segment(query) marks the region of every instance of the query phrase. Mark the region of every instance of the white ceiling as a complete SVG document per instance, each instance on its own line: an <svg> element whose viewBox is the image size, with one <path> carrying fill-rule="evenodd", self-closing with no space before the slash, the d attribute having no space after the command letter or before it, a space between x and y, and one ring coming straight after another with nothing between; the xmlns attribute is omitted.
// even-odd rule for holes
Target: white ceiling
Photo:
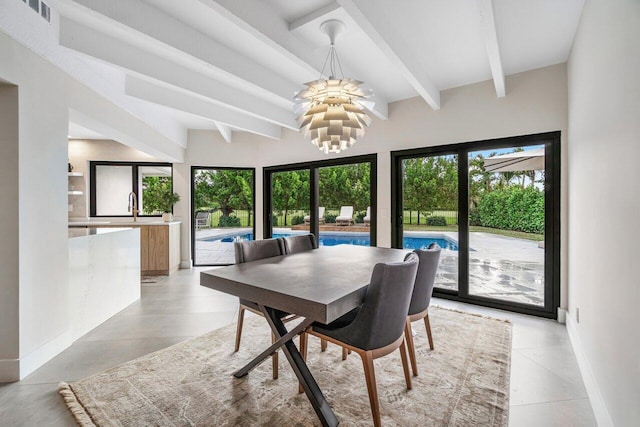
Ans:
<svg viewBox="0 0 640 427"><path fill-rule="evenodd" d="M234 132L246 131L278 139L282 128L297 129L291 109L293 94L302 88L302 83L318 78L328 50L328 37L318 28L327 19L339 19L346 24L346 31L337 38L336 46L345 76L366 82L376 95L375 115L386 120L388 103L416 96L422 96L431 108L440 109L440 91L485 80L494 80L497 96L510 96L503 76L567 61L585 0L308 0L304 1L272 0L55 0L54 9L60 16L59 48L94 67L97 62L104 68L104 77L123 90L114 100L148 104L148 110L187 129L218 129L228 142L232 142Z"/></svg>

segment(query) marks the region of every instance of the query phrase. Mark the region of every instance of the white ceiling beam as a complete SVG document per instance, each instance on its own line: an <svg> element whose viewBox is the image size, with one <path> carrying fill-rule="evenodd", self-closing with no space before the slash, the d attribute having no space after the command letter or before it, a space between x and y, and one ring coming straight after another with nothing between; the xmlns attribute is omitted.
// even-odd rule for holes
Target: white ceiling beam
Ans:
<svg viewBox="0 0 640 427"><path fill-rule="evenodd" d="M207 67L213 72L235 80L240 80L240 84L254 90L264 91L268 95L280 97L282 101L293 104L291 96L291 82L280 75L229 48L152 5L139 0L73 0L80 12L90 19L103 19L110 26L114 26L121 31L142 39L145 44L166 50L168 56L188 66L194 60Z"/></svg>
<svg viewBox="0 0 640 427"><path fill-rule="evenodd" d="M220 125L264 136L273 139L281 139L281 127L271 123L257 119L188 94L135 77L127 76L125 84L125 94L133 97L195 115L213 121L220 131ZM231 139L231 132L229 128L229 138L228 143ZM225 131L221 130L224 138Z"/></svg>
<svg viewBox="0 0 640 427"><path fill-rule="evenodd" d="M76 22L63 17L60 26L60 45L69 48L136 74L147 76L236 111L294 130L299 130L290 109L281 108L262 99L205 76L159 56L88 28Z"/></svg>
<svg viewBox="0 0 640 427"><path fill-rule="evenodd" d="M268 3L261 0L198 0L203 4L252 36L262 43L277 51L282 56L296 64L308 73L305 81L310 81L318 78L321 70L310 64L321 63L324 57L318 58L313 53L315 49L289 30L292 24L286 23L273 9ZM372 86L377 98L372 113L384 120L388 119L388 101ZM303 25L303 21L310 22L314 19L327 15L340 7L337 3L332 3L300 19L297 25ZM302 81L298 88L303 89Z"/></svg>
<svg viewBox="0 0 640 427"><path fill-rule="evenodd" d="M324 17L330 14L341 7L336 2L332 2L323 7L315 10L310 13L295 20L289 23L289 31L292 31L309 23Z"/></svg>
<svg viewBox="0 0 640 427"><path fill-rule="evenodd" d="M218 130L222 136L224 140L228 143L232 143L232 132L231 128L223 124L218 122L214 122Z"/></svg>
<svg viewBox="0 0 640 427"><path fill-rule="evenodd" d="M417 52L412 51L403 42L392 40L389 34L382 34L381 31L392 31L383 12L373 7L364 10L353 0L337 0L337 2L387 57L390 61L396 65L404 77L427 103L435 110L440 110L440 91L430 79L417 60Z"/></svg>
<svg viewBox="0 0 640 427"><path fill-rule="evenodd" d="M497 96L503 98L506 94L506 90L505 77L500 55L497 33L492 4L492 0L477 0L478 9L480 18L480 26L488 57Z"/></svg>

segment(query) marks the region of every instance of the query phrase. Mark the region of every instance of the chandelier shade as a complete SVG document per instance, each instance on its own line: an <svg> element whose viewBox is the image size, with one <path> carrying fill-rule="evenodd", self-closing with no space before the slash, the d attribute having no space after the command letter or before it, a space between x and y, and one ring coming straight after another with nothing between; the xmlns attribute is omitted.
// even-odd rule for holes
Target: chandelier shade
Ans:
<svg viewBox="0 0 640 427"><path fill-rule="evenodd" d="M340 65L334 45L335 34L329 34L332 43L325 65L329 60L331 75L328 79L320 79L305 83L306 88L295 95L294 100L294 113L297 117L298 124L305 137L310 137L312 143L325 153L338 153L352 146L356 140L365 134L365 129L371 122L371 118L367 115L366 110L370 110L374 107L373 92L360 81L343 77L339 79L334 77L336 64Z"/></svg>

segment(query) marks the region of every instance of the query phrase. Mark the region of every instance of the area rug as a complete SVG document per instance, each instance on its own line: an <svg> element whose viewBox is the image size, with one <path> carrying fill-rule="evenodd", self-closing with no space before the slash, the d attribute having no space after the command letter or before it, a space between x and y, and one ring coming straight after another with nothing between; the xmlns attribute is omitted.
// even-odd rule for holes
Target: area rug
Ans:
<svg viewBox="0 0 640 427"><path fill-rule="evenodd" d="M320 424L305 394L299 394L295 376L281 352L279 380L272 380L270 359L244 378L236 379L231 375L271 343L269 329L264 318L256 316L245 319L241 350L233 353L235 325L230 325L70 384L60 384L60 393L81 426L314 426ZM419 376L413 378L413 389L407 392L399 352L374 361L383 425L391 426L508 426L511 332L511 324L505 321L440 308L432 306L430 313L435 349L429 350L423 323L414 323ZM309 337L308 366L343 426L372 426L372 420L361 360L355 353L342 362L340 348L330 344L326 352L321 353L319 340Z"/></svg>

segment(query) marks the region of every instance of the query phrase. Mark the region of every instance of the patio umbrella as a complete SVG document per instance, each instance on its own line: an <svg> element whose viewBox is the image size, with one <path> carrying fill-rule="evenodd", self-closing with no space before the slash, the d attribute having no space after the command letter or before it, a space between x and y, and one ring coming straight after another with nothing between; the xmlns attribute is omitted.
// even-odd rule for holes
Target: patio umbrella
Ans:
<svg viewBox="0 0 640 427"><path fill-rule="evenodd" d="M490 157L484 159L485 172L501 172L516 171L539 170L545 170L544 148L530 150L511 153Z"/></svg>

